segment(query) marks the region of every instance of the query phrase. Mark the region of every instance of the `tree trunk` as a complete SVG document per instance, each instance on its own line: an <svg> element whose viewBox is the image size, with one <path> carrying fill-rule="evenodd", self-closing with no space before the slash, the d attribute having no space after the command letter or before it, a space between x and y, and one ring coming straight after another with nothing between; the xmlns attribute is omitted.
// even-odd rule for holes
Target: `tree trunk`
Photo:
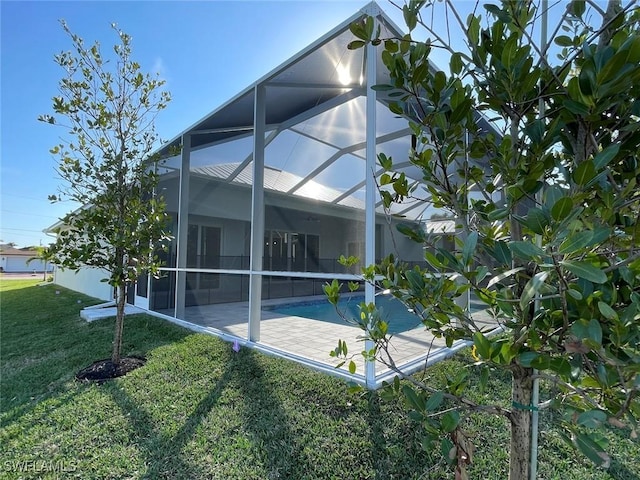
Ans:
<svg viewBox="0 0 640 480"><path fill-rule="evenodd" d="M124 322L124 314L126 298L126 287L123 283L116 288L116 306L117 310L116 315L115 328L113 345L112 356L112 362L116 365L120 364L121 356L122 339Z"/></svg>
<svg viewBox="0 0 640 480"><path fill-rule="evenodd" d="M531 405L533 385L532 369L514 365L512 372L512 411L510 415L511 427L509 480L535 480L529 478L531 459L531 415L532 409Z"/></svg>

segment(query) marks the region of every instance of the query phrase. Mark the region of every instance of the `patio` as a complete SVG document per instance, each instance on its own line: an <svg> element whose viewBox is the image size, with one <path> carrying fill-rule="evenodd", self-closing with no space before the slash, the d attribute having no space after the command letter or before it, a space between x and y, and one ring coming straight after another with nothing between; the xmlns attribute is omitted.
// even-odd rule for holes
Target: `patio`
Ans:
<svg viewBox="0 0 640 480"><path fill-rule="evenodd" d="M360 353L364 347L362 341L357 338L363 333L356 327L296 316L289 316L266 309L275 305L288 304L293 300L300 302L326 299L320 296L264 300L261 314L260 339L255 345L273 353L294 358L301 363L316 367L330 373L341 360L330 356L330 352L336 348L338 340L346 341L350 352L355 353L353 360L356 365L355 380L364 381L364 360ZM249 302L236 302L231 303L186 307L184 322L199 330L222 336L231 341L237 339L240 345L247 343ZM448 356L461 347L465 346L465 342L456 342L450 350L446 347L444 339L438 339L422 327L396 334L392 337L391 344L393 358L397 366L406 371L419 368ZM490 329L498 326L494 318L485 310L478 310L472 314L472 318L481 326ZM376 367L376 376L378 383L394 374L386 365L378 363ZM338 376L349 375L348 363L333 372ZM158 312L172 321L177 320L164 312Z"/></svg>

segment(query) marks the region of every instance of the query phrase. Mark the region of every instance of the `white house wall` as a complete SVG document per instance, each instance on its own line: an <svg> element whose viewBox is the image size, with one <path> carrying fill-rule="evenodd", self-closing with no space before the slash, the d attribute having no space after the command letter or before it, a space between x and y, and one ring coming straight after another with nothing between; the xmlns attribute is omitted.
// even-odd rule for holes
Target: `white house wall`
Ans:
<svg viewBox="0 0 640 480"><path fill-rule="evenodd" d="M328 259L348 254L348 243L364 243L364 211L343 207L302 197L267 191L265 195L266 222L265 229L317 235L320 237L320 258ZM221 256L226 257L249 255L249 236L251 205L251 189L245 186L239 186L208 178L193 176L190 183L189 223L194 224L220 227L222 231ZM383 216L379 216L377 223L382 232L377 239L382 243L376 248L380 256L392 253L407 261L423 261L422 247L404 237L395 230L395 220L390 228L387 221ZM171 179L162 183L168 211L177 212L177 181ZM395 244L398 251L393 250Z"/></svg>
<svg viewBox="0 0 640 480"><path fill-rule="evenodd" d="M113 287L100 280L108 277L108 272L101 269L91 268L83 268L76 272L69 270L64 270L58 267L54 270L54 282L56 284L101 300L108 301L113 300Z"/></svg>

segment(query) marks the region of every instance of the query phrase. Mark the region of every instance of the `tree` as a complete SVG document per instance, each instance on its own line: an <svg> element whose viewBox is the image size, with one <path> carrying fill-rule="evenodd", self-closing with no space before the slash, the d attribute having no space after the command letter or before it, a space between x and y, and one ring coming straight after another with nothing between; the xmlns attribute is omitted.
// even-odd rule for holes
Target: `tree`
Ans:
<svg viewBox="0 0 640 480"><path fill-rule="evenodd" d="M444 2L448 15L460 29L468 49L456 52L421 16L433 2L413 0L401 8L410 33L420 24L432 37L422 41L408 34L402 38L380 38L372 17L351 25L356 38L349 48L359 48L370 42L383 48L382 59L391 76L389 84L373 87L390 95L390 111L407 117L417 145L409 154L411 163L422 171L422 184L414 186L394 168L393 160L380 153L379 162L386 171L379 179L383 204L413 200L415 188L427 188L434 202L455 216L460 232L457 252L425 249L426 268L407 268L395 254L364 270L364 278L387 290L419 314L425 327L450 345L457 339L471 340L482 388L493 371L508 370L512 379L511 407L475 404L466 397L467 379L453 379L442 392L412 377L384 387L393 394L404 395L423 428L427 445L440 440L456 467L456 478L466 478L465 466L471 459L471 446L461 427L466 412L480 412L504 416L511 423L510 479L530 479L533 410L558 408L566 439L597 464L607 466L611 460L596 429L602 425L629 426L634 437L640 410L640 203L640 8L611 1L604 10L594 2L570 1L552 33L558 60L548 58L547 45L532 38L542 15L533 2L509 1L483 7L489 19L485 27L478 11L463 20L450 0ZM395 369L386 322L372 305L361 305L363 316L356 322L376 347L365 354ZM485 305L502 328L502 334L491 336L455 300L471 291ZM450 54L449 72L435 70L429 62L433 48L445 48ZM424 229L406 224L398 229L417 242L428 242ZM547 383L552 397L538 405L533 402L536 381ZM500 135L480 130L478 116L492 120ZM324 288L331 302L337 304L340 284L336 281ZM333 353L347 356L343 341ZM599 28L585 20L599 15Z"/></svg>
<svg viewBox="0 0 640 480"><path fill-rule="evenodd" d="M43 281L46 281L47 277L47 264L48 260L47 255L47 248L40 245L31 247L32 250L35 250L36 254L35 256L29 258L26 263L28 266L32 262L36 260L41 260L44 262L43 269ZM35 269L34 272L35 274Z"/></svg>
<svg viewBox="0 0 640 480"><path fill-rule="evenodd" d="M144 272L156 273L160 263L156 253L169 238L167 231L168 220L163 199L155 191L158 180L156 169L157 158L151 153L159 144L153 123L158 113L166 107L170 99L169 92L161 91L164 81L141 72L141 66L132 59L131 37L112 24L120 42L113 47L112 59L104 58L97 42L90 47L62 21L62 28L71 38L73 49L54 56L55 61L65 72L59 83L59 95L53 98L53 114L41 115L38 120L64 127L71 138L52 148L51 153L59 157L57 171L64 183L57 194L48 198L55 202L69 199L83 206L64 217L55 242L46 251L49 260L64 268L75 270L85 267L101 268L108 272L107 282L114 287L117 311L111 360L114 365L120 364L127 284L133 283Z"/></svg>

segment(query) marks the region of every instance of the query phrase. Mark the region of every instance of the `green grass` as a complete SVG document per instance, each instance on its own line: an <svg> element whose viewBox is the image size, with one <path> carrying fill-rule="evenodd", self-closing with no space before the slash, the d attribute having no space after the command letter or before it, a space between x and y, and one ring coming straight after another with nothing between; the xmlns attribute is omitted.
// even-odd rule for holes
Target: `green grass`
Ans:
<svg viewBox="0 0 640 480"><path fill-rule="evenodd" d="M79 318L79 310L95 300L53 285L38 287L33 280L13 280L0 283L1 318L0 441L0 478L173 479L436 479L453 477L437 453L421 450L417 426L408 420L403 404L383 401L378 394L348 395L345 382L245 348L235 354L228 344L208 335L196 334L150 316L139 315L126 318L123 353L147 356L147 364L127 376L99 385L77 383L74 373L96 360L109 357L113 320L107 319L87 324ZM565 445L543 416L539 479L639 479L640 443L628 439L628 432L609 432L614 462L610 471L596 469ZM507 477L508 427L501 419L476 415L468 420L465 429L476 438L477 452L470 478L503 479ZM429 369L430 382L439 383L446 374L463 367L459 356ZM494 380L487 390L497 397L508 398L509 387L507 378Z"/></svg>

